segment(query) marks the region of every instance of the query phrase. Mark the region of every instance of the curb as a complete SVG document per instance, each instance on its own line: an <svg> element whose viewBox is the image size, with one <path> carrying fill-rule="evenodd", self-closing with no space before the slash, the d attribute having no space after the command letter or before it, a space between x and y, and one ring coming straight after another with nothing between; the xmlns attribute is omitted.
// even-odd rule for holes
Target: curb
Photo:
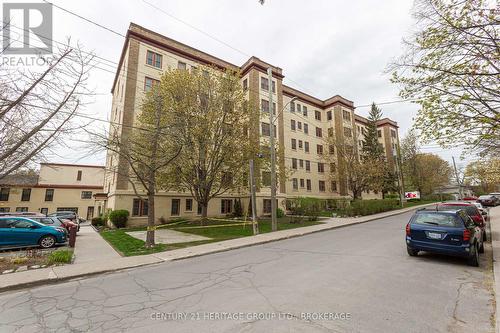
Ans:
<svg viewBox="0 0 500 333"><path fill-rule="evenodd" d="M146 256L155 261L135 264L130 266L125 267L105 269L97 271L71 275L69 276L58 277L52 269L56 267L51 268L47 278L43 278L28 282L7 286L0 286L0 293L11 291L42 285L55 284L81 278L114 272L124 271L128 269L153 265L171 261L175 261L228 251L241 248L265 244L272 242L294 238L325 231L333 230L369 222L383 218L390 217L406 213L422 207L434 205L434 203L399 209L394 211L382 213L387 215L381 216L377 216L373 215L364 219L361 216L361 220L349 222L341 225L318 225L300 228L297 229L313 228L318 226L322 226L323 228L308 230L289 235L278 236L273 238L259 240L251 237L262 237L269 236L269 233L212 243L197 246L201 246L219 244L220 248L198 253L189 253L171 258L167 258L171 251L155 253ZM230 245L224 248L224 242L233 242L240 239L239 244ZM241 244L241 241L246 239L251 242ZM191 248L179 249L182 250L188 250ZM164 253L164 257L159 255ZM499 260L499 270L500 268L500 258Z"/></svg>
<svg viewBox="0 0 500 333"><path fill-rule="evenodd" d="M500 211L500 207L495 210L494 216L491 215L492 210L496 207L493 207L489 209L490 215L490 219L489 223L490 227L490 236L492 249L493 263L492 261L493 279L493 285L495 304L495 332L500 333L500 316L499 312L500 300Z"/></svg>

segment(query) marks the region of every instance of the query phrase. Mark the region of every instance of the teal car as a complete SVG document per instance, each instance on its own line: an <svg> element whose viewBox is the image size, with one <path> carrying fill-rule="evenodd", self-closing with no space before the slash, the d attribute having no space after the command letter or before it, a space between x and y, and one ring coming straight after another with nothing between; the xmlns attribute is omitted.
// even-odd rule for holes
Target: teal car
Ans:
<svg viewBox="0 0 500 333"><path fill-rule="evenodd" d="M6 248L29 247L37 246L44 248L49 248L59 244L65 244L67 241L67 233L65 229L61 227L48 226L25 217L10 216L12 217L4 216L6 217L0 217L0 248Z"/></svg>

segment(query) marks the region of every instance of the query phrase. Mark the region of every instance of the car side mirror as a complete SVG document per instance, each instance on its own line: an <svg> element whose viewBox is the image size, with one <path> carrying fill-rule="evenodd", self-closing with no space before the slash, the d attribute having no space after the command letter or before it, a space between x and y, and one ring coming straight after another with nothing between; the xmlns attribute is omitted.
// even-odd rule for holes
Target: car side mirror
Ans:
<svg viewBox="0 0 500 333"><path fill-rule="evenodd" d="M488 215L487 211L481 211L481 215Z"/></svg>

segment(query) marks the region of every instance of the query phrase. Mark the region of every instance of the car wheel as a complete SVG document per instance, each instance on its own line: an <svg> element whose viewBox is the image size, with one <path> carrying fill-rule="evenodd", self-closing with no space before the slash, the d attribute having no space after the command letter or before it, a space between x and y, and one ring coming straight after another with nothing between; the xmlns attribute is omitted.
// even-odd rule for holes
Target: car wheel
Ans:
<svg viewBox="0 0 500 333"><path fill-rule="evenodd" d="M49 248L53 247L56 243L56 241L55 237L50 235L45 235L47 236L43 236L39 241L39 245L43 248Z"/></svg>
<svg viewBox="0 0 500 333"><path fill-rule="evenodd" d="M486 229L485 231L484 229L483 234L483 242L487 241Z"/></svg>
<svg viewBox="0 0 500 333"><path fill-rule="evenodd" d="M473 248L473 253L471 253L469 258L468 259L468 263L470 266L477 267L479 266L479 257L477 245L476 244Z"/></svg>
<svg viewBox="0 0 500 333"><path fill-rule="evenodd" d="M411 248L407 246L407 251L409 256L417 256L419 252L420 251Z"/></svg>

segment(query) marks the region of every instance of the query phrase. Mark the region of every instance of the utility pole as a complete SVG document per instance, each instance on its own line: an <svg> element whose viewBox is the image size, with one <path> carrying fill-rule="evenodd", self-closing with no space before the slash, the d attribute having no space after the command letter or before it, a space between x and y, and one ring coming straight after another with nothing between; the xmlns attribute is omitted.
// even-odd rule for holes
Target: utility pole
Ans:
<svg viewBox="0 0 500 333"><path fill-rule="evenodd" d="M402 183L402 173L399 165L397 152L395 149L393 152L394 163L397 179L398 185L398 189L400 200L400 204L402 208L404 205L403 201L404 199L404 195Z"/></svg>
<svg viewBox="0 0 500 333"><path fill-rule="evenodd" d="M250 161L250 180L251 198L252 216L253 234L255 235L259 234L259 229L257 221L256 212L256 189L254 175L254 161L252 158Z"/></svg>
<svg viewBox="0 0 500 333"><path fill-rule="evenodd" d="M458 184L459 188L459 198L460 200L463 199L462 186L460 182L458 173L455 161L455 158L452 156L453 163L455 175L457 184Z"/></svg>
<svg viewBox="0 0 500 333"><path fill-rule="evenodd" d="M267 68L268 80L269 105L270 129L270 147L271 169L271 219L272 231L277 231L277 219L276 194L276 165L274 129L274 113L275 111L273 107L273 93L272 88L273 84L272 77L272 68Z"/></svg>

